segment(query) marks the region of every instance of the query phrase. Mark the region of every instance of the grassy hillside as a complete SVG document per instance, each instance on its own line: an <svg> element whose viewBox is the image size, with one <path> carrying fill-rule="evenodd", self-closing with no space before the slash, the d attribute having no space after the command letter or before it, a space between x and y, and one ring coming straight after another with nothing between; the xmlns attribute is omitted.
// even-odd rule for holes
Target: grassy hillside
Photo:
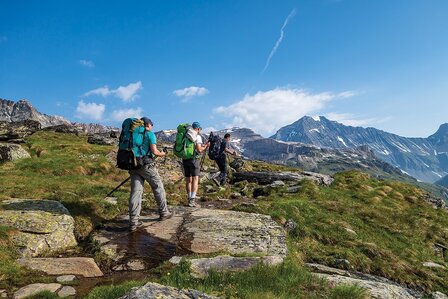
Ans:
<svg viewBox="0 0 448 299"><path fill-rule="evenodd" d="M446 244L448 237L448 219L446 211L434 209L424 201L425 191L413 186L392 181L377 180L362 172L351 171L337 174L331 187L319 187L308 181L302 183L298 193L285 193L282 188L256 201L255 205L238 205L233 209L270 214L281 224L292 218L298 226L288 237L290 255L283 266L273 269L260 268L236 275L215 275L206 280L194 280L181 266L174 268L164 266L156 270L155 279L175 286L192 287L220 294L228 294L241 298L286 298L295 297L363 298L364 294L356 288L345 287L333 289L312 277L303 267L303 262L314 262L383 276L415 288L427 291L436 290L448 293L448 270L423 267L422 262L432 261L447 266L448 261L436 256L433 250L434 243ZM85 136L41 131L28 138L24 146L33 156L29 159L0 164L0 199L17 198L51 199L61 201L75 217L76 234L79 239L85 239L96 224L126 212L129 190L128 183L114 194L118 199L118 205L111 205L102 199L106 194L127 177L127 172L116 169L112 147L87 144ZM0 288L8 288L30 281L29 275L15 265L9 237L13 232L5 228L1 228L0 256L5 263L0 269ZM169 204L180 204L183 200L183 182L179 179L179 170L176 163L170 159L159 161L160 173L170 173L172 180L165 180ZM288 169L260 162L248 162L245 167L256 170ZM239 183L221 192L223 197L242 190L244 183ZM112 293L111 287L93 291L102 294ZM100 295L91 294L91 298L117 298ZM206 158L206 166L214 164ZM153 205L155 201L146 201L146 205ZM206 196L207 200L215 200L210 196ZM253 297L249 294L259 294L259 297ZM273 292L266 292L270 286ZM144 194L149 199L152 194ZM124 286L116 288L128 289Z"/></svg>

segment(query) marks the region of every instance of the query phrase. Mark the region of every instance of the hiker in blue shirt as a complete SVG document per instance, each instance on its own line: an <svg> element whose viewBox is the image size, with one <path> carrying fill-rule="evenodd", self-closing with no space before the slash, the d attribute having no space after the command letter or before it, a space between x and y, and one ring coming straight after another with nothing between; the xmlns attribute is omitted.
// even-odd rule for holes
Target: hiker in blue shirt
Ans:
<svg viewBox="0 0 448 299"><path fill-rule="evenodd" d="M145 135L141 148L142 153L143 165L141 168L129 171L131 178L131 192L129 200L130 231L134 231L143 224L139 219L141 208L144 182L147 180L151 187L158 206L159 218L160 221L170 218L173 214L167 209L166 196L164 186L155 164L154 159L155 156L164 157L166 153L158 150L156 144L156 136L152 131L153 125L152 121L147 117L143 117L140 119L144 121Z"/></svg>

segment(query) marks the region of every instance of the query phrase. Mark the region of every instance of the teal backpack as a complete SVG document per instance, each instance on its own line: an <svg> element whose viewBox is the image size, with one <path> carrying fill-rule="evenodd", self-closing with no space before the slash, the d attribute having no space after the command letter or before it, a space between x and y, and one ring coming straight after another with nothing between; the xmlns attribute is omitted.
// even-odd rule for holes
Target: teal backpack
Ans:
<svg viewBox="0 0 448 299"><path fill-rule="evenodd" d="M192 139L190 134L188 134L192 128L190 124L186 123L178 125L177 129L176 140L174 146L173 151L176 156L185 160L191 159L196 156L194 140L190 140Z"/></svg>
<svg viewBox="0 0 448 299"><path fill-rule="evenodd" d="M117 155L117 167L121 169L128 170L136 169L141 168L142 165L141 158L147 154L148 149L143 149L142 146L146 133L143 120L135 118L126 118L122 124L122 128L119 139L119 147Z"/></svg>

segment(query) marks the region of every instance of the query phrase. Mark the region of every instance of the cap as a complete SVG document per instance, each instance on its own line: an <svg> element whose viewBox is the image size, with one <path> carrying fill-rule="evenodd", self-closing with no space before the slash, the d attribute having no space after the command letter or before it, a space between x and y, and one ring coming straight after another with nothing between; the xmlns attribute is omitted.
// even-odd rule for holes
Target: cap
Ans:
<svg viewBox="0 0 448 299"><path fill-rule="evenodd" d="M141 120L143 120L145 125L150 124L152 126L153 126L153 122L147 117L142 117Z"/></svg>
<svg viewBox="0 0 448 299"><path fill-rule="evenodd" d="M192 126L193 128L194 129L198 129L196 128L202 129L202 128L199 122L193 122Z"/></svg>

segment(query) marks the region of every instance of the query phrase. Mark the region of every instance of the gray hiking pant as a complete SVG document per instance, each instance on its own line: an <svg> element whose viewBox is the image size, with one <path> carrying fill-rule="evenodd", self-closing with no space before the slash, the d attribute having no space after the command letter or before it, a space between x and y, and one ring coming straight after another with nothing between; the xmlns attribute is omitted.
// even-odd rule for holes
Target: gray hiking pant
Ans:
<svg viewBox="0 0 448 299"><path fill-rule="evenodd" d="M160 215L164 215L168 213L165 190L160 176L156 167L154 166L146 165L139 169L129 171L131 178L131 192L129 200L129 208L130 224L137 224L138 222L141 211L142 198L145 179L149 183L152 189L156 202L158 206L158 211Z"/></svg>

